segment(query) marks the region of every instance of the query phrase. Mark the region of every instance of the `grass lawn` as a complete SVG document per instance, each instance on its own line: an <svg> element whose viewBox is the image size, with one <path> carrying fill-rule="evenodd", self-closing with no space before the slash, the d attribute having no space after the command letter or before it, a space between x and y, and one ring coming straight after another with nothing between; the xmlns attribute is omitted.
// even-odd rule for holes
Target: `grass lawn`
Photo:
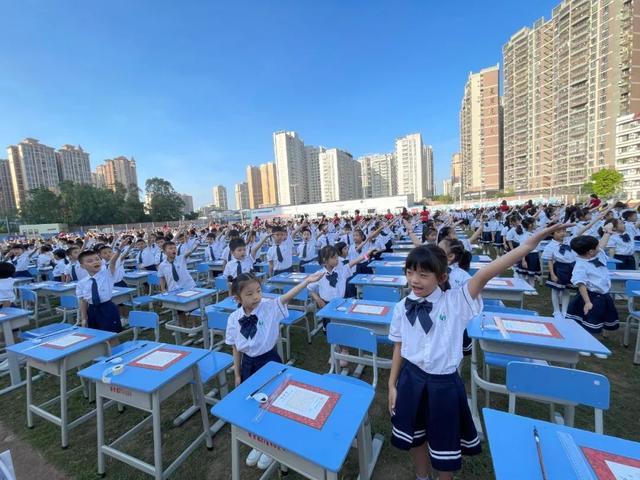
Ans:
<svg viewBox="0 0 640 480"><path fill-rule="evenodd" d="M25 389L18 390L0 397L0 421L17 435L41 451L47 460L74 479L96 479L96 426L94 418L70 432L70 448L60 449L60 432L58 427L35 416L34 429L26 429ZM620 345L620 332L615 332L602 341L613 353L611 358L604 360L588 357L581 360L578 368L607 375L611 384L611 408L605 413L604 428L607 434L640 441L640 418L638 414L638 394L640 390L640 369L632 364L632 348L626 349ZM374 479L414 479L408 455L390 446L390 423L386 405L388 372L382 369L375 402L370 411L374 431L384 435L385 443L374 473ZM172 477L176 479L229 479L230 475L229 427L225 426L214 438L214 451L207 451L204 444L191 455ZM165 466L169 464L197 433L199 424L197 415L181 427L173 427L172 420L190 403L189 390L182 390L163 404L163 441ZM303 331L293 330L293 351L297 366L315 372L327 371L328 349L323 335L316 335L311 345L307 344ZM114 407L106 412L106 441L110 441L143 418L143 413L129 407L120 415ZM482 455L464 459L463 468L456 478L463 479L492 479L493 473L488 446L484 442ZM133 439L126 447L127 451L152 462L152 436L149 428ZM145 479L150 477L119 462L107 459L107 478L120 479ZM525 308L536 310L544 316L552 311L548 287L538 287L539 296L525 297ZM57 379L49 376L35 384L34 400L39 403L58 393ZM520 400L518 404L518 413L548 420L548 406ZM70 398L70 418L73 419L93 407L78 393ZM593 430L593 410L579 407L576 412L576 427ZM357 475L357 454L352 450L340 475L344 479L355 479ZM506 397L494 394L491 398L492 408L507 410ZM244 467L241 478L249 480L259 478L261 471ZM463 373L468 385L469 373L469 359L465 359ZM172 343L172 337L163 329L163 342ZM70 387L79 384L77 376L70 375ZM296 479L301 477L291 472L287 478ZM480 404L484 406L484 398L480 394ZM382 355L388 355L390 350L383 350ZM619 314L624 319L622 307Z"/></svg>

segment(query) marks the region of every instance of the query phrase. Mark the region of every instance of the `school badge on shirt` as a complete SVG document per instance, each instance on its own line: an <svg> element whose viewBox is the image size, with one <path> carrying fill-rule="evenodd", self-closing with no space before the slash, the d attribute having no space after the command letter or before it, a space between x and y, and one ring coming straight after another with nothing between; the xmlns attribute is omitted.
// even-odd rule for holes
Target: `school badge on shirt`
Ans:
<svg viewBox="0 0 640 480"><path fill-rule="evenodd" d="M441 321L445 321L446 319L446 314L442 313L440 315L439 313L438 319Z"/></svg>

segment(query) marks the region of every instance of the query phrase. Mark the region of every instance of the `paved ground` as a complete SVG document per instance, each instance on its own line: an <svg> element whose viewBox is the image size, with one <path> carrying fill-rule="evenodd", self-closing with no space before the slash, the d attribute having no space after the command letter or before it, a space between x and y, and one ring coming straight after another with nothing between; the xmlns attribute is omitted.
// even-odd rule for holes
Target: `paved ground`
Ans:
<svg viewBox="0 0 640 480"><path fill-rule="evenodd" d="M34 449L28 444L18 438L0 422L0 453L10 449L14 466L17 480L45 479L48 480L64 480L69 478L52 466L48 464L40 452Z"/></svg>

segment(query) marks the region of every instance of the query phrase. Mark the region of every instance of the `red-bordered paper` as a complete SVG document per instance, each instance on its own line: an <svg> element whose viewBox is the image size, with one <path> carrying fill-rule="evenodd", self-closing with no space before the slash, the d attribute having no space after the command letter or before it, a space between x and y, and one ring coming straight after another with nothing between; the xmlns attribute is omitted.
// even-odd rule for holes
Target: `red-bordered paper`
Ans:
<svg viewBox="0 0 640 480"><path fill-rule="evenodd" d="M130 366L132 366L160 371L165 370L185 357L190 353L186 351L164 348L160 348L149 352L129 363Z"/></svg>
<svg viewBox="0 0 640 480"><path fill-rule="evenodd" d="M511 287L513 286L513 282L509 279L491 279L487 284L487 286L500 287Z"/></svg>
<svg viewBox="0 0 640 480"><path fill-rule="evenodd" d="M635 459L618 455L611 453L598 450L587 447L580 447L599 480L616 480L620 478L636 478L640 473L640 459ZM625 477L621 470L625 470L629 473L635 475L634 477ZM622 476L616 474L622 474Z"/></svg>
<svg viewBox="0 0 640 480"><path fill-rule="evenodd" d="M70 334L59 337L42 344L42 346L59 350L63 350L79 343L87 340L94 337L90 335L78 333L70 333Z"/></svg>
<svg viewBox="0 0 640 480"><path fill-rule="evenodd" d="M494 317L497 325L499 321L507 332L537 336L550 338L563 339L563 337L552 322L540 322L496 315Z"/></svg>
<svg viewBox="0 0 640 480"><path fill-rule="evenodd" d="M322 429L338 401L340 397L339 393L329 391L307 384L299 382L293 380L289 380L279 387L274 394L274 400L260 406L269 411L314 428L318 429Z"/></svg>
<svg viewBox="0 0 640 480"><path fill-rule="evenodd" d="M389 307L364 303L355 302L349 310L350 313L370 315L383 316L387 314L389 310Z"/></svg>

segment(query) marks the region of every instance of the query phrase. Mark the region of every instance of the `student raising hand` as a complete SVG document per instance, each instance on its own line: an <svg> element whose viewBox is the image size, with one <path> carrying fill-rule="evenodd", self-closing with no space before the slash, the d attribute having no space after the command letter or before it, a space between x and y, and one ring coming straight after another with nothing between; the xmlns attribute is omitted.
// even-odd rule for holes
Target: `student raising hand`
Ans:
<svg viewBox="0 0 640 480"><path fill-rule="evenodd" d="M536 232L519 246L508 253L498 258L479 270L468 282L468 291L472 298L476 298L491 279L497 276L522 259L538 245L540 241L552 235L555 231L571 227L575 224L567 223L558 223Z"/></svg>

